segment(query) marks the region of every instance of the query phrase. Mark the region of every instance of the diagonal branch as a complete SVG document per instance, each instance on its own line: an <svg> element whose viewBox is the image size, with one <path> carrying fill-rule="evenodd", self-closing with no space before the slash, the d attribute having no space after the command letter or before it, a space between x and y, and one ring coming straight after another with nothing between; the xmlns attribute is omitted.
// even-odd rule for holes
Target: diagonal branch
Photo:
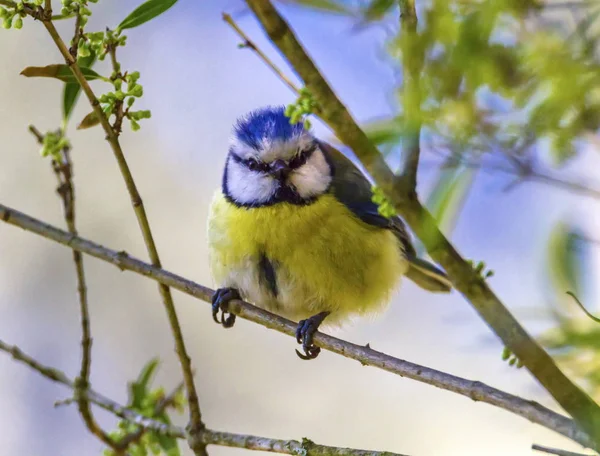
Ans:
<svg viewBox="0 0 600 456"><path fill-rule="evenodd" d="M107 446L116 450L116 443L101 427L94 418L86 392L90 385L91 350L92 342L90 326L86 284L82 253L74 249L72 252L76 273L81 318L82 336L81 342L82 354L80 373L74 384L74 391L79 411L88 430ZM75 220L75 191L73 181L73 169L70 154L70 146L66 145L60 152L58 156L52 158L52 168L58 182L57 192L61 198L65 220L69 234L78 235ZM32 124L28 129L36 138L39 144L43 144L44 137Z"/></svg>
<svg viewBox="0 0 600 456"><path fill-rule="evenodd" d="M573 420L552 411L533 401L527 400L491 387L480 382L466 379L393 357L364 346L354 344L317 332L314 341L320 347L367 365L377 367L386 371L462 395L476 401L488 403L513 413L556 432L585 446L592 447L594 443L585 432L581 431ZM201 300L211 302L213 290L132 257L125 252L119 252L108 249L93 242L71 234L10 208L0 204L0 220L110 263L123 270L129 270L150 278ZM242 318L249 320L293 337L297 327L296 323L237 299L229 304L229 310Z"/></svg>
<svg viewBox="0 0 600 456"><path fill-rule="evenodd" d="M381 155L368 139L318 70L297 39L287 23L268 0L246 0L269 37L304 81L323 111L321 116L341 141L351 148L395 207L423 242L428 252L446 271L455 287L471 304L490 327L564 409L590 434L596 448L600 448L600 407L562 372L550 357L525 330L473 268L455 249L440 231L434 218L418 201L414 192L407 193L404 185L395 183L394 176Z"/></svg>
<svg viewBox="0 0 600 456"><path fill-rule="evenodd" d="M313 456L404 456L396 453L364 450L326 446L317 444L307 439L302 441L274 439L263 437L203 429L198 435L204 445L214 445L285 454L296 456L309 453ZM123 419L138 425L144 430L157 432L161 434L182 439L186 438L186 431L180 427L163 423L141 415L92 390L87 390L86 394L89 401ZM15 360L20 361L50 380L60 383L72 389L76 388L74 381L70 379L60 370L43 365L21 351L18 347L7 344L0 340L0 350L11 354Z"/></svg>
<svg viewBox="0 0 600 456"><path fill-rule="evenodd" d="M111 126L107 117L102 110L99 102L72 55L57 31L48 14L43 16L43 23L89 101L101 124L106 133L106 137L112 149L125 182L152 265L161 268L161 263L143 203L123 152L118 137L118 132ZM167 286L160 284L159 289L166 311L175 342L175 347L182 369L188 397L191 429L197 431L203 429L204 425L202 419L198 396L194 382L190 358L188 354L170 290ZM193 450L198 455L206 455L205 448L201 445Z"/></svg>
<svg viewBox="0 0 600 456"><path fill-rule="evenodd" d="M284 74L282 70L278 67L256 45L235 22L231 16L226 13L222 13L222 19L243 39L243 47L247 47L257 54L260 59L278 76L280 80L290 88L294 93L299 94L300 89Z"/></svg>

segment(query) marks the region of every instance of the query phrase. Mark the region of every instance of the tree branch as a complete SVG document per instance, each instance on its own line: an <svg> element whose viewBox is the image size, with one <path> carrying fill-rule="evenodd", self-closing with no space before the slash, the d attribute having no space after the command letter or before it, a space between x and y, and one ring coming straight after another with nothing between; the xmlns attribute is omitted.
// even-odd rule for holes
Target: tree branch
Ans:
<svg viewBox="0 0 600 456"><path fill-rule="evenodd" d="M585 454L577 453L559 449L556 449L535 444L532 446L532 450L558 456L592 456Z"/></svg>
<svg viewBox="0 0 600 456"><path fill-rule="evenodd" d="M477 381L472 381L393 357L364 346L354 344L317 332L314 339L315 344L327 350L357 361L364 365L374 366L389 372L459 394L476 401L484 402L506 410L552 430L585 446L593 447L594 443L584 432L579 429L573 420L552 411L533 401L526 400L494 388ZM210 303L214 291L187 279L134 258L123 251L119 252L107 248L54 227L20 212L0 204L0 220L112 264L123 270L129 270L150 278L194 297ZM238 316L295 338L297 324L291 321L242 301L236 300L229 303L229 310Z"/></svg>
<svg viewBox="0 0 600 456"><path fill-rule="evenodd" d="M294 93L299 94L299 88L285 75L281 69L276 66L244 32L235 22L231 16L226 13L222 13L222 19L243 39L243 46L250 49L255 52L260 59L277 75L279 79L291 89Z"/></svg>
<svg viewBox="0 0 600 456"><path fill-rule="evenodd" d="M80 308L82 333L81 345L82 349L82 355L80 373L74 384L75 390L75 398L77 402L79 411L88 430L107 446L116 450L116 443L101 427L94 418L86 393L90 385L89 381L91 362L91 349L92 343L87 296L87 290L82 255L80 251L72 250L73 259L75 267ZM66 146L62 150L59 157L53 157L51 164L58 183L57 191L62 201L65 222L69 233L77 235L75 219L75 191L72 178L73 174L73 169L70 157L70 146ZM28 128L36 138L41 145L44 139L43 135L32 125Z"/></svg>
<svg viewBox="0 0 600 456"><path fill-rule="evenodd" d="M269 37L300 76L323 110L321 116L341 141L351 148L395 207L423 242L432 258L444 268L456 289L470 302L483 319L544 387L592 438L596 448L600 448L600 407L582 390L567 378L550 357L524 329L477 273L470 264L465 261L439 230L435 220L417 199L414 192L407 193L404 185L395 183L394 176L376 147L372 144L327 83L301 45L288 25L268 0L246 0Z"/></svg>
<svg viewBox="0 0 600 456"><path fill-rule="evenodd" d="M118 134L110 124L108 119L102 110L99 102L76 62L75 58L71 54L50 19L44 19L43 23L89 101L107 135L107 139L113 151L126 185L134 211L136 215L151 262L155 266L161 268L161 263L143 203L124 155L118 138ZM170 290L167 286L160 284L159 289L167 314L173 336L175 340L175 346L182 369L188 397L190 416L190 429L197 431L203 429L204 425L202 419L198 396L194 382L190 358L188 354ZM193 451L198 455L205 456L206 450L200 446Z"/></svg>
<svg viewBox="0 0 600 456"><path fill-rule="evenodd" d="M307 439L302 441L273 439L264 437L215 431L209 429L205 429L196 434L204 445L214 445L287 454L295 456L309 453L314 456L404 456L397 453L334 447L319 445ZM186 439L186 431L180 427L163 423L141 415L92 390L87 390L86 394L89 401L112 413L120 418L141 426L143 430L151 430L161 434L182 439ZM34 359L21 351L18 347L9 345L0 340L0 350L11 354L15 360L20 361L50 380L60 383L72 389L76 387L74 381L70 379L60 370L42 365Z"/></svg>
<svg viewBox="0 0 600 456"><path fill-rule="evenodd" d="M423 53L418 44L417 25L418 21L415 6L415 0L399 0L400 14L400 46L402 51L403 77L402 95L404 120L408 133L405 138L407 143L402 152L403 158L402 174L399 181L405 192L416 192L417 176L420 152L421 112L421 95L420 78L423 62Z"/></svg>

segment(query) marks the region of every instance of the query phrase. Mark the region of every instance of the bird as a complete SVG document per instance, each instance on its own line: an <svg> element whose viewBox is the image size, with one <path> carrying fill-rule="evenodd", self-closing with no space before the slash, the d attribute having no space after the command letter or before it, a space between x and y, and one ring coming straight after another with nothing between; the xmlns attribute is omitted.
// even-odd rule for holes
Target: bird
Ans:
<svg viewBox="0 0 600 456"><path fill-rule="evenodd" d="M298 322L296 338L305 353L295 352L303 359L315 359L321 350L312 339L321 325L339 325L354 317L377 313L385 308L403 276L430 292L450 292L453 286L443 270L428 261L418 257L405 224L399 216L385 217L373 201L372 184L350 159L331 145L315 137L303 122L291 123L284 106L266 106L241 115L234 123L220 186L210 203L207 232L210 270L217 288L212 298L212 319L226 328L233 327L236 316L228 310L228 303L236 299L243 299L263 309Z"/></svg>

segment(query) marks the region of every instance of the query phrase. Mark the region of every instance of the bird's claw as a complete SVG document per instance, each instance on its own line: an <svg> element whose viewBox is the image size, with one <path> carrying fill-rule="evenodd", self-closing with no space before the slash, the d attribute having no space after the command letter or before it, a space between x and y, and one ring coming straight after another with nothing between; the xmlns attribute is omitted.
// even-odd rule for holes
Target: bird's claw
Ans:
<svg viewBox="0 0 600 456"><path fill-rule="evenodd" d="M323 320L329 315L329 312L322 312L299 322L296 332L296 339L299 344L302 344L304 355L297 350L296 353L302 360L309 360L314 359L320 354L321 348L313 344L313 338Z"/></svg>
<svg viewBox="0 0 600 456"><path fill-rule="evenodd" d="M216 323L220 324L225 328L230 328L235 324L236 315L228 311L228 305L230 301L237 299L241 299L239 292L233 288L221 288L216 290L212 298L212 313L213 319ZM219 310L221 314L219 318Z"/></svg>

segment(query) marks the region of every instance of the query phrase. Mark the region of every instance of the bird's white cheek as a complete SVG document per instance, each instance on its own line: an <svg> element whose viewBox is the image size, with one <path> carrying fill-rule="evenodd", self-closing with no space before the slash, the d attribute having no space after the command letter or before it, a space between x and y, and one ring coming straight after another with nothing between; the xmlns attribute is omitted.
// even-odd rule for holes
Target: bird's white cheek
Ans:
<svg viewBox="0 0 600 456"><path fill-rule="evenodd" d="M230 196L236 201L243 204L258 203L266 202L271 198L276 190L277 185L272 178L249 170L237 163L230 160L228 164L227 189Z"/></svg>
<svg viewBox="0 0 600 456"><path fill-rule="evenodd" d="M321 153L317 152L312 155L308 162L292 173L290 178L290 182L296 189L299 195L304 198L310 198L321 194L327 191L331 182L331 171L329 166Z"/></svg>

